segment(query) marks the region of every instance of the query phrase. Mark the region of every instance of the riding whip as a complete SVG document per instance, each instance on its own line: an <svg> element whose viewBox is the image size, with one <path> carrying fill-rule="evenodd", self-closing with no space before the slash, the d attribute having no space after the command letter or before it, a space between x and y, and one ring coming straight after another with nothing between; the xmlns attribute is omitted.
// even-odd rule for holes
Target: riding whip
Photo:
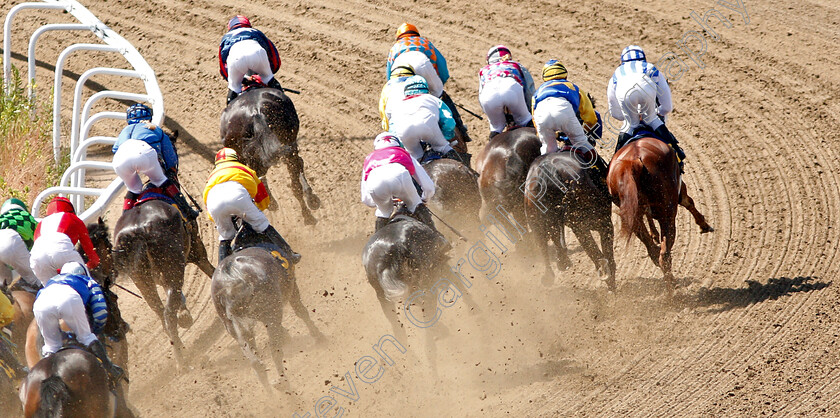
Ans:
<svg viewBox="0 0 840 418"><path fill-rule="evenodd" d="M284 88L281 89L285 92L287 92L296 94L300 94L300 91L292 89L289 89L284 87Z"/></svg>
<svg viewBox="0 0 840 418"><path fill-rule="evenodd" d="M138 298L142 298L141 296L135 293L128 289L117 283L113 283L113 285L114 285L121 289Z"/></svg>
<svg viewBox="0 0 840 418"><path fill-rule="evenodd" d="M180 190L181 190L182 194L186 195L192 203L195 206L199 213L203 212L203 211L200 206L196 201L188 192L188 191L183 188L177 178L172 178L169 180L172 180Z"/></svg>
<svg viewBox="0 0 840 418"><path fill-rule="evenodd" d="M458 236L461 240L466 242L467 238L437 215L429 209L429 213L430 213L442 223ZM428 210L428 205L427 208Z"/></svg>
<svg viewBox="0 0 840 418"><path fill-rule="evenodd" d="M479 120L483 120L485 119L481 116L471 111L465 107L459 104L457 104L455 105L471 115L479 119Z"/></svg>

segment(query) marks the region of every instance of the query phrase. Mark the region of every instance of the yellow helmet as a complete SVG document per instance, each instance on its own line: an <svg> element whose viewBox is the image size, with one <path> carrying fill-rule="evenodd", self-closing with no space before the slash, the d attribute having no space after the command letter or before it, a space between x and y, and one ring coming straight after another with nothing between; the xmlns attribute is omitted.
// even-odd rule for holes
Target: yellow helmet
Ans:
<svg viewBox="0 0 840 418"><path fill-rule="evenodd" d="M396 35L397 40L404 36L409 35L419 35L419 31L416 26L408 23L403 23L397 28Z"/></svg>
<svg viewBox="0 0 840 418"><path fill-rule="evenodd" d="M412 66L408 64L405 64L394 67L391 71L390 76L391 78L400 77L410 77L415 75L415 72Z"/></svg>
<svg viewBox="0 0 840 418"><path fill-rule="evenodd" d="M215 164L217 165L224 162L233 161L239 161L238 156L235 150L230 148L223 148L216 154L215 159Z"/></svg>
<svg viewBox="0 0 840 418"><path fill-rule="evenodd" d="M552 59L547 62L544 66L542 71L543 81L546 81L558 79L566 79L568 74L566 68L560 61Z"/></svg>

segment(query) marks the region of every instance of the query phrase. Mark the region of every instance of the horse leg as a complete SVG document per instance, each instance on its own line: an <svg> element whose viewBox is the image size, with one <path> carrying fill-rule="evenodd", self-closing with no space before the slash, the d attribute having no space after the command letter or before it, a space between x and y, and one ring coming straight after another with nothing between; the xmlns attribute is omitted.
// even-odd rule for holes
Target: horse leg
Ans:
<svg viewBox="0 0 840 418"><path fill-rule="evenodd" d="M600 227L598 228L601 244L601 251L607 263L605 267L607 270L607 281L608 289L613 292L616 290L616 283L615 279L616 275L616 264L614 254L614 234L613 225L611 221L609 212L607 212L605 217L600 223Z"/></svg>
<svg viewBox="0 0 840 418"><path fill-rule="evenodd" d="M649 256L654 264L658 267L660 266L659 262L660 246L656 243L648 232L647 228L640 222L634 232L646 248Z"/></svg>
<svg viewBox="0 0 840 418"><path fill-rule="evenodd" d="M391 324L398 341L406 341L407 339L405 329L399 321L396 314L394 304L388 301L378 281L374 278L368 277L369 282L375 291L378 300L384 314Z"/></svg>
<svg viewBox="0 0 840 418"><path fill-rule="evenodd" d="M283 347L287 340L289 334L282 325L282 309L278 309L266 314L268 316L264 322L266 326L269 339L269 349L276 369L281 381L281 385L288 389L288 380L285 374L285 368L283 362L284 353Z"/></svg>
<svg viewBox="0 0 840 418"><path fill-rule="evenodd" d="M260 382L270 393L272 390L267 375L266 368L259 358L256 349L256 345L253 330L238 317L230 318L234 336L239 344L245 356L249 361L251 366L257 375Z"/></svg>
<svg viewBox="0 0 840 418"><path fill-rule="evenodd" d="M676 281L672 271L672 263L671 252L674 242L676 234L675 220L675 216L665 218L665 220L660 222L662 233L662 240L660 256L660 267L663 271L667 294L669 299L672 299L676 285Z"/></svg>
<svg viewBox="0 0 840 418"><path fill-rule="evenodd" d="M326 342L326 338L311 319L308 311L302 302L299 289L295 280L289 280L291 284L288 289L289 302L296 315L304 321L311 335L315 338L318 343L322 343Z"/></svg>
<svg viewBox="0 0 840 418"><path fill-rule="evenodd" d="M170 288L166 290L166 301L164 307L164 312L165 324L167 328L167 332L170 336L179 366L183 366L186 362L182 351L185 350L185 346L181 340L179 334L179 325L186 322L192 323L192 319L188 311L184 308L183 295L179 288Z"/></svg>
<svg viewBox="0 0 840 418"><path fill-rule="evenodd" d="M708 224L704 217L696 207L692 198L688 195L686 186L684 182L681 182L680 191L680 199L679 204L687 209L693 216L696 224L701 227L701 233L713 232L714 228Z"/></svg>
<svg viewBox="0 0 840 418"><path fill-rule="evenodd" d="M207 251L205 245L201 240L198 231L198 226L194 220L190 233L190 241L191 239L190 249L187 261L195 265L205 274L212 279L215 269L208 259Z"/></svg>
<svg viewBox="0 0 840 418"><path fill-rule="evenodd" d="M293 153L285 157L285 163L290 175L290 186L293 194L300 204L301 210L305 225L315 225L317 222L307 205L307 200L315 210L320 207L320 200L313 192L307 182L304 173L304 162L296 149Z"/></svg>
<svg viewBox="0 0 840 418"><path fill-rule="evenodd" d="M26 339L27 329L34 318L32 307L36 296L26 291L12 291L12 301L14 305L14 314L12 323L9 327L12 332L12 342L17 346L15 350L19 356L23 356Z"/></svg>
<svg viewBox="0 0 840 418"><path fill-rule="evenodd" d="M170 341L173 345L176 361L179 365L182 363L181 350L183 345L177 335L177 324L175 324L174 319L171 322L167 320L168 312L165 312L165 308L158 295L157 290L150 272L138 272L137 277L142 277L142 280L135 280L134 282L143 298L159 318L165 332L169 337ZM173 335L170 323L175 325L175 335Z"/></svg>
<svg viewBox="0 0 840 418"><path fill-rule="evenodd" d="M607 280L609 276L608 266L608 261L603 253L598 247L592 235L591 231L587 228L575 227L573 230L578 240L586 253L595 265L601 280Z"/></svg>
<svg viewBox="0 0 840 418"><path fill-rule="evenodd" d="M660 241L660 236L659 232L656 227L655 222L652 215L648 209L645 214L645 218L647 219L648 225L652 239L655 243L656 242Z"/></svg>

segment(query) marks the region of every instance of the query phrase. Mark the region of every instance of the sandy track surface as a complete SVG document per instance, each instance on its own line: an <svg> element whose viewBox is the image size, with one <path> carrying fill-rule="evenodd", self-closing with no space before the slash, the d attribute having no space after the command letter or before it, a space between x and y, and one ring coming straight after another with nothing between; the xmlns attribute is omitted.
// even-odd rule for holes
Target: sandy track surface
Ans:
<svg viewBox="0 0 840 418"><path fill-rule="evenodd" d="M303 416L334 385L349 391L345 373L351 372L359 398L354 400L331 393L348 416L567 416L677 416L838 415L840 395L838 290L833 281L838 271L838 131L840 127L840 8L833 0L745 2L749 20L710 1L693 0L641 5L614 0L573 4L451 1L428 4L397 2L263 1L153 0L144 2L118 1L87 2L91 11L139 48L158 74L164 94L169 128L181 128L182 182L196 196L212 166L226 87L219 75L216 53L228 17L243 12L278 45L283 62L278 78L284 86L303 91L293 98L301 119L300 143L308 177L323 202L318 225L306 228L288 191L288 175L282 166L268 173L281 206L269 219L305 257L297 272L304 302L329 341L320 347L287 308L286 323L293 338L285 348L290 393L265 394L233 339L225 333L209 300L209 279L190 266L186 283L187 301L197 323L181 333L191 355L190 369L179 375L161 325L143 301L121 293L123 312L133 329L130 339L131 400L143 416ZM434 377L423 353L423 330L408 327L407 353L392 352L394 362L379 381L367 385L353 375L354 362L391 331L360 266L360 251L373 228L373 215L358 202L358 171L378 128L376 105L394 28L405 19L416 24L446 56L453 76L446 88L457 102L477 111L477 74L489 46L502 42L536 75L547 58L563 59L573 80L597 99L599 111L606 112L606 86L623 47L634 42L644 47L651 61L672 51L687 65L672 86L676 109L668 124L688 152L685 182L716 232L701 236L687 213L681 210L673 263L680 285L675 305L664 301L661 276L636 241L617 244L619 294L607 295L582 251L572 254L574 265L549 289L538 282L539 260L520 250L500 256L501 273L492 280L469 268L478 309L472 310L462 302L442 312L448 335L438 341L439 373ZM695 62L677 44L688 31L703 31L690 14L702 15L714 6L732 22L729 28L709 18L720 39L705 37L706 53ZM46 34L40 42L38 59L51 64L68 42L69 35ZM99 63L119 62L104 54L71 58L68 71L78 74ZM477 150L486 143L487 125L466 115ZM20 18L17 29L60 19L45 13ZM215 263L215 230L203 219L201 233ZM111 88L129 88L125 81L103 77L94 81ZM116 203L107 216L112 225L120 211ZM24 37L18 36L14 51L25 51ZM65 95L75 83L65 76ZM702 44L694 39L687 46L698 50ZM462 255L472 243L455 248ZM38 68L43 81L50 70ZM279 380L272 365L269 377Z"/></svg>

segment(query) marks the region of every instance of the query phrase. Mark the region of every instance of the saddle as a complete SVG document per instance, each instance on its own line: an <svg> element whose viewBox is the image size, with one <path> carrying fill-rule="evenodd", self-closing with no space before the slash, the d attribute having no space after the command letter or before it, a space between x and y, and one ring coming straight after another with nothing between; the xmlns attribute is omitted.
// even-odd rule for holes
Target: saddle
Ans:
<svg viewBox="0 0 840 418"><path fill-rule="evenodd" d="M269 86L264 83L259 75L255 74L248 76L243 77L242 92L243 93L249 90L254 89L266 88Z"/></svg>
<svg viewBox="0 0 840 418"><path fill-rule="evenodd" d="M232 255L247 248L255 247L264 249L274 257L279 260L284 268L289 269L292 265L289 261L292 256L271 241L271 239L264 235L255 231L248 223L243 221L234 216L233 221L237 228L237 232L232 240L231 245Z"/></svg>
<svg viewBox="0 0 840 418"><path fill-rule="evenodd" d="M135 204L135 207L151 201L158 200L162 201L174 207L180 215L185 225L190 225L191 223L174 199L164 193L162 188L154 186L148 182L139 195Z"/></svg>

